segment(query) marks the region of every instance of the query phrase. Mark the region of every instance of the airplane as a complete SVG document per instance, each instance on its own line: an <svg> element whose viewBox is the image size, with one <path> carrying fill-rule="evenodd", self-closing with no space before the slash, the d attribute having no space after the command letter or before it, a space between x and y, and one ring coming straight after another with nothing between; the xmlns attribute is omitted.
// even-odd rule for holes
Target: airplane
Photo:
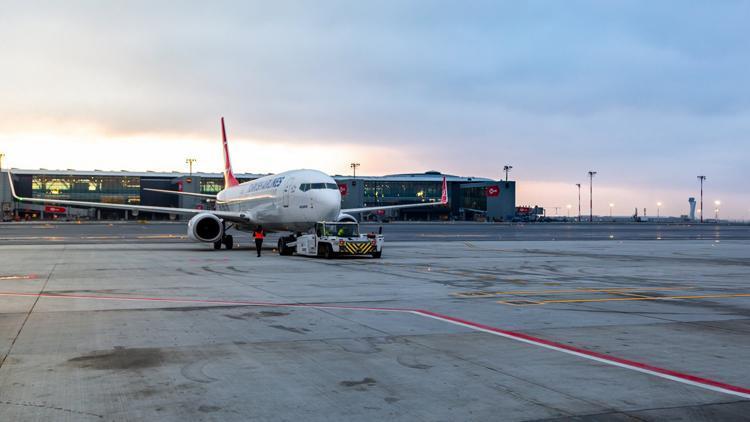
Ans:
<svg viewBox="0 0 750 422"><path fill-rule="evenodd" d="M440 201L397 205L341 209L341 195L338 185L332 177L320 171L307 169L292 170L246 182L240 184L233 174L223 116L221 122L224 160L224 189L215 195L154 189L147 190L214 200L216 210L206 210L65 200L19 197L16 193L9 169L8 176L12 196L18 201L25 202L66 205L76 207L116 209L192 216L187 225L187 237L193 241L213 244L214 249L220 249L223 244L227 250L233 248L234 238L226 234L228 227L245 232L252 232L259 224L268 232L291 232L291 236L279 238L279 247L294 239L296 235L308 230L320 221L358 222L352 214L372 211L442 205L448 204L446 177L442 181L442 193Z"/></svg>

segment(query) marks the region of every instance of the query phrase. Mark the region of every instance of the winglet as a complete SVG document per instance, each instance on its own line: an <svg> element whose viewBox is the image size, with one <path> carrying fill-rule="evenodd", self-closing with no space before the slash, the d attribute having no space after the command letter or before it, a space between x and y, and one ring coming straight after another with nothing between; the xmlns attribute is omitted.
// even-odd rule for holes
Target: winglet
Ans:
<svg viewBox="0 0 750 422"><path fill-rule="evenodd" d="M235 177L231 165L229 153L226 133L224 119L222 116L221 122L223 145L224 158L225 166L224 172L225 189L231 187L239 185L239 183Z"/></svg>
<svg viewBox="0 0 750 422"><path fill-rule="evenodd" d="M441 204L446 204L448 203L447 184L446 177L444 176L442 181L442 185Z"/></svg>

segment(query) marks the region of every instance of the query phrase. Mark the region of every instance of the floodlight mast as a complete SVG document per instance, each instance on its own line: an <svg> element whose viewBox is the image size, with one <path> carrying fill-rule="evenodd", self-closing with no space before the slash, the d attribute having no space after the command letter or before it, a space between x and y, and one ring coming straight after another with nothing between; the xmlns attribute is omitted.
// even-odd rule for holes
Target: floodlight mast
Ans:
<svg viewBox="0 0 750 422"><path fill-rule="evenodd" d="M708 178L704 175L697 176L697 177L700 181L700 214L701 214L700 218L700 222L702 223L704 222L703 215L704 214L703 209L704 209L703 204L703 185L704 181Z"/></svg>
<svg viewBox="0 0 750 422"><path fill-rule="evenodd" d="M359 163L353 162L350 164L350 168L352 168L353 172L353 178L356 179L356 168L360 166L361 164Z"/></svg>
<svg viewBox="0 0 750 422"><path fill-rule="evenodd" d="M194 158L187 158L185 163L189 165L189 173L190 177L192 177L193 169L193 164L198 160Z"/></svg>
<svg viewBox="0 0 750 422"><path fill-rule="evenodd" d="M598 173L595 171L589 171L588 174L589 174L590 182L590 222L593 222L593 177Z"/></svg>
<svg viewBox="0 0 750 422"><path fill-rule="evenodd" d="M505 165L503 168L503 169L505 173L505 181L508 182L509 180L509 171L514 167L510 165Z"/></svg>

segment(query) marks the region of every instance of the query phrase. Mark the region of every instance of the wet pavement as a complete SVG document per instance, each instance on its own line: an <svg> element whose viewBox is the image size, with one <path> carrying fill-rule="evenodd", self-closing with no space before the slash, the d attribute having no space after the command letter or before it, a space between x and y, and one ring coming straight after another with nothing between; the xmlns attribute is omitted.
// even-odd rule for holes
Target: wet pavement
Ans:
<svg viewBox="0 0 750 422"><path fill-rule="evenodd" d="M0 417L4 420L328 420L376 419L442 421L465 420L742 420L750 410L750 285L750 240L630 241L615 238L599 241L388 241L382 259L319 259L279 256L269 251L257 259L248 246L222 252L189 243L118 242L104 238L90 244L48 241L33 245L2 243L0 250Z"/></svg>

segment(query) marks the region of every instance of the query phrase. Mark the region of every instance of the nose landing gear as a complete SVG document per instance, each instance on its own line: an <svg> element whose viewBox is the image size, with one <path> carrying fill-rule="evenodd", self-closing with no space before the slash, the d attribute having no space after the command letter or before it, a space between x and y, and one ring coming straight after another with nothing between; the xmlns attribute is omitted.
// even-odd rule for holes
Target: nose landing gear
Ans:
<svg viewBox="0 0 750 422"><path fill-rule="evenodd" d="M296 242L296 237L292 235L293 236L280 237L278 241L278 250L280 255L292 255L295 249L295 245L294 242Z"/></svg>

